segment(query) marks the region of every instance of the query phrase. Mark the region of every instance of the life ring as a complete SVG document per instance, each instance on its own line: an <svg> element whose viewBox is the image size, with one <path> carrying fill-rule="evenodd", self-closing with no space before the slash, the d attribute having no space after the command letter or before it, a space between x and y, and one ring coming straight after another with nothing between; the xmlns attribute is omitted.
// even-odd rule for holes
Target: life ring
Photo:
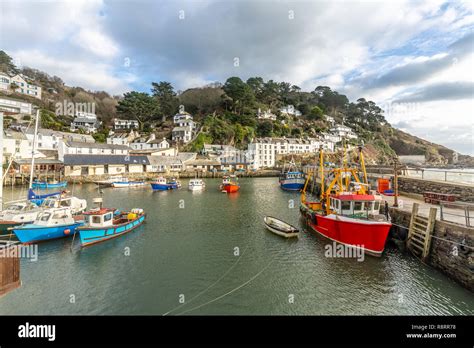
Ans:
<svg viewBox="0 0 474 348"><path fill-rule="evenodd" d="M65 228L64 233L66 236L70 234L71 230L70 229L66 229Z"/></svg>

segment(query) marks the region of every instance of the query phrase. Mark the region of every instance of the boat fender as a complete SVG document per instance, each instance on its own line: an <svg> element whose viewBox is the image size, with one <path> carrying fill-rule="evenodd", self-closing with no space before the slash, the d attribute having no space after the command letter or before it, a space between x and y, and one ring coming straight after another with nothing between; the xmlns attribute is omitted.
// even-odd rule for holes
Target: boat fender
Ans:
<svg viewBox="0 0 474 348"><path fill-rule="evenodd" d="M69 235L71 231L69 230L71 229L66 229L65 228L64 233L66 236Z"/></svg>

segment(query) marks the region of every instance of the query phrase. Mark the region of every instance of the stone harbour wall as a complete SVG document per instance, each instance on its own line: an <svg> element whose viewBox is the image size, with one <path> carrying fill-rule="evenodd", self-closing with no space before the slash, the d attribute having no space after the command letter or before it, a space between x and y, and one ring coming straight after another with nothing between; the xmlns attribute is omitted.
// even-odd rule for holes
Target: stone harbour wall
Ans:
<svg viewBox="0 0 474 348"><path fill-rule="evenodd" d="M474 185L439 181L433 181L413 178L405 177L398 177L398 184L399 192L410 194L417 194L421 195L425 192L432 192L458 195L458 200L465 202L474 202Z"/></svg>
<svg viewBox="0 0 474 348"><path fill-rule="evenodd" d="M444 221L436 220L427 263L437 269L469 290L474 292L474 248L474 229L454 223ZM390 213L393 223L399 225L408 227L410 223L411 212L409 212L394 208L390 208Z"/></svg>

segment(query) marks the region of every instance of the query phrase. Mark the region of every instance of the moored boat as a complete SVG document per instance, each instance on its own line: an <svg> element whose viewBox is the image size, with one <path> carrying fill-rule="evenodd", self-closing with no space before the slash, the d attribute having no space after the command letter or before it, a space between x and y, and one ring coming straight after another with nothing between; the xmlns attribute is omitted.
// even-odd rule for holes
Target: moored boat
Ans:
<svg viewBox="0 0 474 348"><path fill-rule="evenodd" d="M231 175L227 176L223 176L222 184L219 187L222 192L231 193L237 192L240 188L240 183L239 185L238 178L234 175Z"/></svg>
<svg viewBox="0 0 474 348"><path fill-rule="evenodd" d="M290 163L288 170L284 168L283 169L279 177L279 182L280 186L283 190L294 191L299 191L303 189L305 182L305 174L302 172L297 170L296 166L293 160Z"/></svg>
<svg viewBox="0 0 474 348"><path fill-rule="evenodd" d="M158 191L163 191L168 190L177 189L181 187L181 183L177 180L175 178L171 178L170 181L163 177L158 177L155 181L151 182L151 186L153 190Z"/></svg>
<svg viewBox="0 0 474 348"><path fill-rule="evenodd" d="M34 222L13 228L13 232L22 243L27 244L54 239L71 236L77 227L82 225L85 223L78 218L74 218L71 208L66 207L64 208L52 208L41 211Z"/></svg>
<svg viewBox="0 0 474 348"><path fill-rule="evenodd" d="M114 187L115 188L120 188L135 187L144 186L146 182L142 181L136 181L130 180L127 178L122 178L118 180L111 182L110 186Z"/></svg>
<svg viewBox="0 0 474 348"><path fill-rule="evenodd" d="M79 239L82 247L84 247L109 240L120 236L132 231L144 223L146 216L145 212L140 208L133 209L129 212L122 212L118 214L115 214L116 210L109 208L102 208L102 199L97 199L94 201L100 205L96 208L84 213L85 221L85 225L77 228L77 233L79 233Z"/></svg>
<svg viewBox="0 0 474 348"><path fill-rule="evenodd" d="M8 206L2 211L0 213L0 234L6 233L9 228L25 224L34 222L42 209L35 204L31 202L25 201L13 203Z"/></svg>
<svg viewBox="0 0 474 348"><path fill-rule="evenodd" d="M205 184L203 180L195 178L190 180L188 185L188 189L192 191L197 191L202 190L205 188Z"/></svg>
<svg viewBox="0 0 474 348"><path fill-rule="evenodd" d="M45 189L62 188L67 186L67 181L58 182L54 182L36 181L37 180L33 181L31 186L32 186L33 189Z"/></svg>
<svg viewBox="0 0 474 348"><path fill-rule="evenodd" d="M359 156L365 183L359 179L356 168L348 167L336 168L329 171L331 181L326 187L324 179L325 175L323 164L323 151L320 149L321 187L321 199L316 201L307 201L305 192L310 178L309 175L302 193L300 210L310 229L327 238L347 246L362 249L365 253L375 256L379 256L383 253L391 224L384 215L379 213L382 197L371 193L368 188L361 146L359 148Z"/></svg>
<svg viewBox="0 0 474 348"><path fill-rule="evenodd" d="M269 216L265 216L264 218L264 222L267 229L273 233L286 238L297 237L298 237L299 233L299 229L281 220L274 217Z"/></svg>

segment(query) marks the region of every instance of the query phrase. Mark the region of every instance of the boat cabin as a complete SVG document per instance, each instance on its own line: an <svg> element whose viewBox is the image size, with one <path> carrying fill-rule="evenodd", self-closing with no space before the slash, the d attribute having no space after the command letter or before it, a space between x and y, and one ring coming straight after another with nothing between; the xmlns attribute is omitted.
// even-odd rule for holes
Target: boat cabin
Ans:
<svg viewBox="0 0 474 348"><path fill-rule="evenodd" d="M70 224L73 224L75 221L73 217L72 212L70 208L54 208L52 209L47 209L39 213L37 218L34 223L35 225L50 226Z"/></svg>
<svg viewBox="0 0 474 348"><path fill-rule="evenodd" d="M102 208L98 209L94 209L90 211L84 213L85 222L88 226L92 227L96 227L113 226L114 220L114 213L115 209Z"/></svg>
<svg viewBox="0 0 474 348"><path fill-rule="evenodd" d="M339 215L357 217L373 215L378 215L381 203L381 199L369 194L341 194L339 195L331 195L330 200L330 209Z"/></svg>
<svg viewBox="0 0 474 348"><path fill-rule="evenodd" d="M158 177L154 182L154 183L159 184L167 184L167 182L166 178L162 177Z"/></svg>
<svg viewBox="0 0 474 348"><path fill-rule="evenodd" d="M282 173L281 178L288 179L303 179L305 178L305 174L302 172L284 172L286 173Z"/></svg>
<svg viewBox="0 0 474 348"><path fill-rule="evenodd" d="M30 202L20 202L9 205L5 208L3 212L15 213L19 213L24 212L31 210L37 210L38 206Z"/></svg>
<svg viewBox="0 0 474 348"><path fill-rule="evenodd" d="M228 176L223 176L222 184L230 184L235 183L239 180L238 179L235 175L232 175Z"/></svg>

